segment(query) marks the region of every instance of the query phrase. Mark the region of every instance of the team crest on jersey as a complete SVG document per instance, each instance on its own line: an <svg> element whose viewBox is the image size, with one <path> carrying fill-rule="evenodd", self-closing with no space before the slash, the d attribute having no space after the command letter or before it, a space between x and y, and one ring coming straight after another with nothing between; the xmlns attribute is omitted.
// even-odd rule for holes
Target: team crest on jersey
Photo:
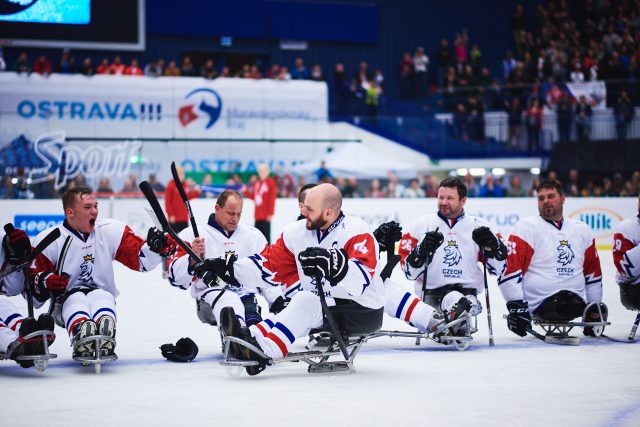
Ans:
<svg viewBox="0 0 640 427"><path fill-rule="evenodd" d="M444 248L445 255L444 262L447 266L451 267L459 264L462 258L459 248L455 240L449 240Z"/></svg>
<svg viewBox="0 0 640 427"><path fill-rule="evenodd" d="M571 247L571 246L567 240L560 240L559 245L557 248L558 252L558 258L557 262L562 265L565 266L571 263L575 256Z"/></svg>
<svg viewBox="0 0 640 427"><path fill-rule="evenodd" d="M93 281L92 274L93 270L93 266L95 259L92 254L88 254L83 256L83 261L80 267L80 271L79 280L87 284L91 284Z"/></svg>

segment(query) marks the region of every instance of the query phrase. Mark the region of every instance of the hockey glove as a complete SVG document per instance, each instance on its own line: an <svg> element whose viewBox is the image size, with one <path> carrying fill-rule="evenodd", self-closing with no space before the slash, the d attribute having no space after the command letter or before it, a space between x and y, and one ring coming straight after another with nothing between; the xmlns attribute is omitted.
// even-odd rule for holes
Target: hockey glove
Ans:
<svg viewBox="0 0 640 427"><path fill-rule="evenodd" d="M282 296L279 296L271 305L269 311L274 314L277 314L286 308L290 301L290 299Z"/></svg>
<svg viewBox="0 0 640 427"><path fill-rule="evenodd" d="M175 241L169 234L162 231L154 227L149 229L147 237L147 244L152 252L156 253L164 257L170 257L175 253L177 249L177 245Z"/></svg>
<svg viewBox="0 0 640 427"><path fill-rule="evenodd" d="M503 242L491 232L489 228L484 225L473 230L472 234L472 238L476 244L480 247L487 258L494 258L499 261L505 260L507 256L507 249Z"/></svg>
<svg viewBox="0 0 640 427"><path fill-rule="evenodd" d="M59 296L65 292L69 282L69 276L65 273L59 275L52 272L39 272L33 276L32 280L34 293L34 297L40 302L44 302L50 298Z"/></svg>
<svg viewBox="0 0 640 427"><path fill-rule="evenodd" d="M382 224L373 232L373 234L378 243L381 252L389 250L394 252L396 242L402 239L402 228L398 223L394 221L390 221Z"/></svg>
<svg viewBox="0 0 640 427"><path fill-rule="evenodd" d="M8 231L2 241L2 245L5 252L7 262L12 265L18 265L27 261L31 252L31 244L28 236L23 230L14 228L12 224L7 224L4 229Z"/></svg>
<svg viewBox="0 0 640 427"><path fill-rule="evenodd" d="M233 264L236 258L234 255L228 262L221 258L208 258L196 264L193 269L195 275L199 278L208 286L216 286L216 278L220 278L228 284L234 284L235 282Z"/></svg>
<svg viewBox="0 0 640 427"><path fill-rule="evenodd" d="M608 307L603 303L599 303L600 309L595 305L590 305L584 316L584 322L606 322L608 318ZM585 326L582 333L586 336L590 336L594 337L598 335L594 331L594 326ZM602 332L604 330L604 326L596 326L596 328L600 328ZM600 310L602 313L602 317L600 316Z"/></svg>
<svg viewBox="0 0 640 427"><path fill-rule="evenodd" d="M162 355L169 360L175 362L190 362L198 355L198 348L194 341L187 337L188 338L182 338L177 341L176 345L170 344L163 344L160 348Z"/></svg>
<svg viewBox="0 0 640 427"><path fill-rule="evenodd" d="M426 264L430 263L433 257L434 253L443 242L444 241L444 237L442 233L438 231L431 231L426 233L421 243L415 247L412 250L407 258L407 261L410 266L414 268L419 268Z"/></svg>
<svg viewBox="0 0 640 427"><path fill-rule="evenodd" d="M348 258L345 249L327 249L316 247L310 247L298 254L298 259L305 275L313 278L319 276L323 277L333 286L337 285L346 275L348 270Z"/></svg>
<svg viewBox="0 0 640 427"><path fill-rule="evenodd" d="M526 336L527 330L532 328L531 318L528 307L528 303L522 300L516 300L507 302L507 308L509 312L507 320L509 330L522 337Z"/></svg>

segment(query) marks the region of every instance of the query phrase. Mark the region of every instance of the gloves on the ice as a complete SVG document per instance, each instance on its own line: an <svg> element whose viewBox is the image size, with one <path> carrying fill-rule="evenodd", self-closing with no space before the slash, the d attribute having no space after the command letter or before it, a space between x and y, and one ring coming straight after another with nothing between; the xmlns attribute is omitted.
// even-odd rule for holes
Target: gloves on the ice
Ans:
<svg viewBox="0 0 640 427"><path fill-rule="evenodd" d="M306 276L313 277L322 276L333 286L337 285L346 275L348 270L348 258L345 249L327 249L316 247L309 247L303 251L298 255L298 259L301 265L303 272Z"/></svg>
<svg viewBox="0 0 640 427"><path fill-rule="evenodd" d="M58 296L64 293L69 283L69 276L65 273L59 275L52 272L39 272L33 276L32 280L33 286L34 296L38 301L43 302L47 301L50 298Z"/></svg>
<svg viewBox="0 0 640 427"><path fill-rule="evenodd" d="M373 232L373 234L379 245L379 249L381 252L386 251L394 251L394 247L396 242L402 238L402 228L399 223L394 221L390 221L382 224Z"/></svg>
<svg viewBox="0 0 640 427"><path fill-rule="evenodd" d="M529 312L528 303L522 300L515 300L513 301L507 302L507 308L509 312L507 318L507 322L509 330L522 337L526 336L527 330L532 328L531 317Z"/></svg>
<svg viewBox="0 0 640 427"><path fill-rule="evenodd" d="M218 258L208 258L196 264L193 268L194 274L199 278L208 286L216 286L216 278L221 278L226 284L234 284L235 282L233 264L237 256L232 256L227 263L226 259Z"/></svg>
<svg viewBox="0 0 640 427"><path fill-rule="evenodd" d="M164 344L160 346L161 354L170 361L179 362L190 362L198 355L198 348L194 341L187 337L186 338L182 338L177 341L176 345L172 344Z"/></svg>
<svg viewBox="0 0 640 427"><path fill-rule="evenodd" d="M503 242L493 234L489 228L484 225L473 230L472 234L472 238L476 244L480 247L488 258L494 258L499 261L505 260L507 256L507 249Z"/></svg>
<svg viewBox="0 0 640 427"><path fill-rule="evenodd" d="M167 257L173 255L177 249L177 245L175 241L169 234L162 231L154 227L149 229L147 237L147 244L152 252L156 253L162 256Z"/></svg>
<svg viewBox="0 0 640 427"><path fill-rule="evenodd" d="M436 230L425 233L425 236L420 244L413 248L407 258L407 263L414 268L419 268L431 262L434 253L443 242L444 238L443 234Z"/></svg>
<svg viewBox="0 0 640 427"><path fill-rule="evenodd" d="M585 314L584 319L585 322L600 322L607 321L608 317L608 310L607 306L603 303L598 303L600 309L599 311L597 305L591 305ZM585 326L582 333L586 336L596 336L594 331L594 327L590 326ZM600 312L602 312L602 317L600 316Z"/></svg>
<svg viewBox="0 0 640 427"><path fill-rule="evenodd" d="M14 228L12 224L9 223L4 226L6 233L4 237L3 236L2 244L7 262L12 265L16 265L21 264L27 261L31 252L31 244L28 236L23 230Z"/></svg>

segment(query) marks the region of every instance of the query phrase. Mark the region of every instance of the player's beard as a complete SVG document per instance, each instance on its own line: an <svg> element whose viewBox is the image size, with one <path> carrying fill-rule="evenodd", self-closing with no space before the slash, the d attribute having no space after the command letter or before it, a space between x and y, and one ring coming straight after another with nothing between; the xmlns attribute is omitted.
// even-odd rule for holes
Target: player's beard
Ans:
<svg viewBox="0 0 640 427"><path fill-rule="evenodd" d="M308 218L307 217L306 228L309 230L319 230L326 225L326 220L325 220L321 217L312 220Z"/></svg>
<svg viewBox="0 0 640 427"><path fill-rule="evenodd" d="M541 209L540 214L543 218L543 219L551 221L552 220L556 217L558 213L557 210L554 205L546 205Z"/></svg>

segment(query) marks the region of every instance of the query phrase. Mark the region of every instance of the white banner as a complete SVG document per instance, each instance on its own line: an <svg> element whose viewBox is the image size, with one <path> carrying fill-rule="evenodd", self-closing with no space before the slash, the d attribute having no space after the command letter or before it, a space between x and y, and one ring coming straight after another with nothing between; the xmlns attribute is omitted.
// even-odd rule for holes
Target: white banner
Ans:
<svg viewBox="0 0 640 427"><path fill-rule="evenodd" d="M46 77L34 74L28 76L7 72L0 74L0 142L5 144L22 134L32 139L43 133L61 130L69 137L100 138L159 138L284 139L290 138L307 139L325 137L328 111L327 88L325 83L306 81L288 81L240 79L235 78L210 80L184 77L177 78L165 77L156 78L102 75L87 77L79 75L53 75Z"/></svg>
<svg viewBox="0 0 640 427"><path fill-rule="evenodd" d="M567 198L564 208L565 217L581 220L587 223L593 230L599 249L611 249L613 232L619 223L624 219L638 214L637 198ZM373 229L383 222L395 220L405 227L418 216L436 211L436 198L428 199L344 199L343 209L345 213L359 216L366 220ZM494 199L472 198L467 201L466 212L483 218L489 222L493 228L506 238L517 221L524 217L537 215L537 201L533 198L516 198ZM43 229L63 220L62 203L58 200L35 200L31 201L3 200L2 205L1 223L15 222L18 227L26 229L31 236ZM100 199L100 216L116 218L128 224L138 233L146 237L146 229L153 225L144 208L149 206L145 199ZM272 225L272 240L276 238L282 228L296 219L299 213L296 199L278 199ZM213 211L215 199L197 199L190 202L198 221L205 222ZM253 204L251 200L245 200L242 219L242 223L253 224Z"/></svg>

